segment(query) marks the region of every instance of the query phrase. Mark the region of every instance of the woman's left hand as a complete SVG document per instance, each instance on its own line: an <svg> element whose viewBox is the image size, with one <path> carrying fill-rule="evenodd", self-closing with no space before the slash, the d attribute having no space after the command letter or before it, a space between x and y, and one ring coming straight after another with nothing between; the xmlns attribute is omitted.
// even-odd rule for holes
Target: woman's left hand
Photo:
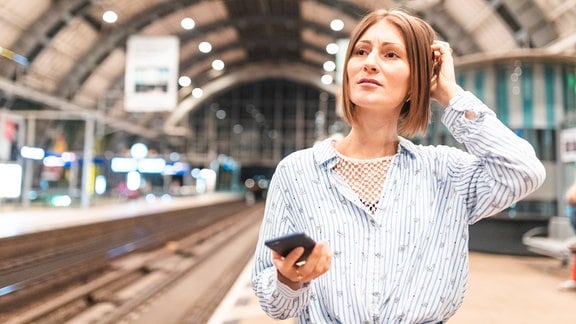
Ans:
<svg viewBox="0 0 576 324"><path fill-rule="evenodd" d="M294 290L299 289L306 282L310 282L328 271L330 267L333 253L331 249L326 241L319 241L316 244L311 253L308 257L304 265L296 265L296 260L303 254L304 250L301 246L292 251L285 257L282 256L275 251L272 251L273 261L278 273L278 279L285 284Z"/></svg>
<svg viewBox="0 0 576 324"><path fill-rule="evenodd" d="M449 43L437 40L430 46L434 54L434 72L431 81L431 98L439 102L442 106L446 107L449 105L449 101L460 92L464 90L460 87L456 82L452 52Z"/></svg>

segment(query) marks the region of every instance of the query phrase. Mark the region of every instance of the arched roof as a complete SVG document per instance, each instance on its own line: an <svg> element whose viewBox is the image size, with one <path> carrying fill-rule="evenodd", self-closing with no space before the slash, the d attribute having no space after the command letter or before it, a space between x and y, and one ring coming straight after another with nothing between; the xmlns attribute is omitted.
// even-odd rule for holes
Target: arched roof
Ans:
<svg viewBox="0 0 576 324"><path fill-rule="evenodd" d="M4 0L0 2L0 105L15 110L20 102L32 102L46 109L77 110L107 121L111 126L148 136L186 134L176 126L201 99L181 98L179 107L167 113L132 114L124 110L122 101L127 38L131 35L176 35L180 40L180 74L190 76L194 86L205 88L205 98L224 89L234 82L246 82L267 77L281 76L323 87L319 80L323 72L323 62L334 58L324 50L327 44L346 37L359 19L367 12L376 8L405 8L430 22L442 38L451 43L457 57L463 58L469 55L494 54L536 48L574 56L576 45L576 0L384 0L380 1L358 0L36 0L32 1ZM115 24L104 23L101 17L105 10L115 10L119 18ZM214 73L210 64L215 57L223 60L227 67L220 73ZM193 18L197 26L191 30L184 30L179 23L185 17ZM337 32L330 29L329 24L335 18L343 19L345 28ZM211 42L214 50L207 54L198 51L198 44L203 41ZM327 86L326 91L335 91L333 87Z"/></svg>

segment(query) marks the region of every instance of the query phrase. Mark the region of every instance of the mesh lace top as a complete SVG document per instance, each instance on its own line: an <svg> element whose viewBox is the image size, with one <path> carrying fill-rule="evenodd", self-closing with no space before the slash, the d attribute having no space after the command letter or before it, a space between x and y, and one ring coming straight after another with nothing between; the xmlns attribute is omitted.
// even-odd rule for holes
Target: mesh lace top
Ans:
<svg viewBox="0 0 576 324"><path fill-rule="evenodd" d="M359 197L361 201L372 214L375 213L377 205L393 156L389 156L380 158L365 160L355 159L338 154L338 159L334 169L349 185Z"/></svg>

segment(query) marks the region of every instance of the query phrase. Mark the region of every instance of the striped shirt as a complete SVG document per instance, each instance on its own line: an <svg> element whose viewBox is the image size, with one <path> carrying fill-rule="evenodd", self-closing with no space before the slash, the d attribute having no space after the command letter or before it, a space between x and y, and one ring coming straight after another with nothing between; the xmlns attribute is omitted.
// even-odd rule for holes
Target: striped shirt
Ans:
<svg viewBox="0 0 576 324"><path fill-rule="evenodd" d="M530 144L513 133L495 117L495 113L468 91L452 99L441 119L456 139L466 145L466 152L453 147L416 145L404 138L399 138L398 152L393 158L375 213L371 213L345 181L333 170L338 157L332 140L328 139L311 148L292 153L280 162L271 181L253 267L252 285L263 309L269 316L278 319L296 317L303 323L434 323L449 319L462 304L468 283L468 226L485 217L495 214L537 189L545 180L545 170ZM270 250L264 245L264 241L290 232L305 232L314 239L327 241L334 253L330 270L296 292L278 281ZM469 120L463 116L465 111L476 112L476 120Z"/></svg>

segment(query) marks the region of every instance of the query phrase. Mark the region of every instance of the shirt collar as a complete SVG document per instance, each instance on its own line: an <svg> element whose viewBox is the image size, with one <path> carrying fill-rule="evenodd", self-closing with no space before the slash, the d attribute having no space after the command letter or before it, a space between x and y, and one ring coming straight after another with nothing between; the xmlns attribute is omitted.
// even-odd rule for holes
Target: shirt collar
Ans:
<svg viewBox="0 0 576 324"><path fill-rule="evenodd" d="M313 148L314 161L318 166L324 165L329 168L332 168L335 164L337 159L337 153L335 149L333 144L336 140L332 138L328 138L315 144ZM416 154L416 146L414 143L407 139L399 136L399 146L398 151L400 154L407 155L413 158Z"/></svg>

